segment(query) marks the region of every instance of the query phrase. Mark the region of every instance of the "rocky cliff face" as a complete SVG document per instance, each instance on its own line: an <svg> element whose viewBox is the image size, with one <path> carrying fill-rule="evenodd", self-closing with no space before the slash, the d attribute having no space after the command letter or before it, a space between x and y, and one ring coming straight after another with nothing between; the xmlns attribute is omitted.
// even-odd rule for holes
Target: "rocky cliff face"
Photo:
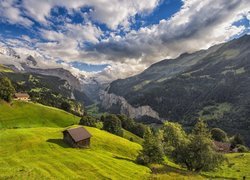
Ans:
<svg viewBox="0 0 250 180"><path fill-rule="evenodd" d="M138 119L139 118L143 116L147 116L151 117L155 119L161 119L156 111L155 111L149 106L141 106L136 108L129 104L123 97L115 95L116 94L109 94L105 91L101 91L100 94L101 105L103 108L108 110L109 109L113 106L115 106L121 111L118 113L124 114L132 118Z"/></svg>

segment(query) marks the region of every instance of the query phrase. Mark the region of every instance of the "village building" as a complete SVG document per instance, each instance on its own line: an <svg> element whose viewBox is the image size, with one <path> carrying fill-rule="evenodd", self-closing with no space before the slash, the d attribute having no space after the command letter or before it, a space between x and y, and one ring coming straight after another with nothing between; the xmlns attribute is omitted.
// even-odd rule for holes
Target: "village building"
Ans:
<svg viewBox="0 0 250 180"><path fill-rule="evenodd" d="M29 94L25 93L15 93L14 95L14 99L19 100L27 101L31 99L30 98Z"/></svg>
<svg viewBox="0 0 250 180"><path fill-rule="evenodd" d="M63 133L63 139L66 143L75 148L80 148L89 147L90 145L90 138L93 136L83 127L76 127L78 128L73 128L64 130Z"/></svg>
<svg viewBox="0 0 250 180"><path fill-rule="evenodd" d="M213 141L215 151L223 153L228 153L232 152L231 148L231 144L230 143L215 141Z"/></svg>

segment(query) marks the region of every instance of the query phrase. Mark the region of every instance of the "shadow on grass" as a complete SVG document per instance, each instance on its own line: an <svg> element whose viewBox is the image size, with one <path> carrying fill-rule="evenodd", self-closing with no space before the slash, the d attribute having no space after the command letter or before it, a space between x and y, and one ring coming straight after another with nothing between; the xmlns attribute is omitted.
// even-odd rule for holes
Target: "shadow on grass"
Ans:
<svg viewBox="0 0 250 180"><path fill-rule="evenodd" d="M185 176L186 175L191 175L196 174L196 173L181 169L169 166L170 165L165 164L163 165L151 166L150 169L151 169L153 174L164 174L172 172L180 174Z"/></svg>
<svg viewBox="0 0 250 180"><path fill-rule="evenodd" d="M124 157L114 155L113 157L116 159L129 161L135 163L135 161L131 159Z"/></svg>
<svg viewBox="0 0 250 180"><path fill-rule="evenodd" d="M64 148L70 148L70 146L65 143L62 139L48 139L47 142L56 144Z"/></svg>

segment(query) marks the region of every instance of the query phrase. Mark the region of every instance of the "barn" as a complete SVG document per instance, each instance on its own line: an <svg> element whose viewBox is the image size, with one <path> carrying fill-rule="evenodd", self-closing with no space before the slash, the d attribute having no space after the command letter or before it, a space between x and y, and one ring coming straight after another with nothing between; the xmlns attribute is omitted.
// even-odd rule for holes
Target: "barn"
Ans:
<svg viewBox="0 0 250 180"><path fill-rule="evenodd" d="M76 127L78 128L73 128L67 129L63 131L63 139L66 143L75 148L80 148L89 147L90 145L90 138L93 136L83 127Z"/></svg>

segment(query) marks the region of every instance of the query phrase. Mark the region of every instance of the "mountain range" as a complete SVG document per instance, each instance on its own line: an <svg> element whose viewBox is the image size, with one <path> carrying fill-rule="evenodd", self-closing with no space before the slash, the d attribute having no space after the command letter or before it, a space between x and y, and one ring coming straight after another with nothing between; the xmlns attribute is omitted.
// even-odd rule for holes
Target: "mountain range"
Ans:
<svg viewBox="0 0 250 180"><path fill-rule="evenodd" d="M250 143L250 90L250 36L246 35L238 39L235 39L226 43L216 45L208 49L192 53L185 53L174 59L167 59L154 64L143 72L135 76L124 79L119 79L111 83L106 90L108 94L112 94L125 99L128 103L134 107L149 106L154 111L159 114L160 119L168 120L178 122L184 125L187 129L195 123L198 118L205 119L211 127L219 127L231 134L238 133L242 134L247 142Z"/></svg>
<svg viewBox="0 0 250 180"><path fill-rule="evenodd" d="M42 68L39 64L39 55L21 54L9 47L0 47L0 63L6 65L16 73L29 73L55 77L65 80L69 83L74 98L78 101L81 101L88 105L98 101L101 109L108 112L125 114L138 120L148 123L162 123L167 120L181 123L188 129L200 118L205 119L211 127L219 127L231 134L239 133L244 136L247 143L250 143L250 134L249 130L250 126L250 71L250 36L246 35L240 38L232 40L226 43L215 45L206 50L202 50L192 53L185 53L174 59L166 59L152 65L140 74L124 79L119 79L109 83L98 81L95 77L89 78L83 76L76 76L71 72L63 68Z"/></svg>

